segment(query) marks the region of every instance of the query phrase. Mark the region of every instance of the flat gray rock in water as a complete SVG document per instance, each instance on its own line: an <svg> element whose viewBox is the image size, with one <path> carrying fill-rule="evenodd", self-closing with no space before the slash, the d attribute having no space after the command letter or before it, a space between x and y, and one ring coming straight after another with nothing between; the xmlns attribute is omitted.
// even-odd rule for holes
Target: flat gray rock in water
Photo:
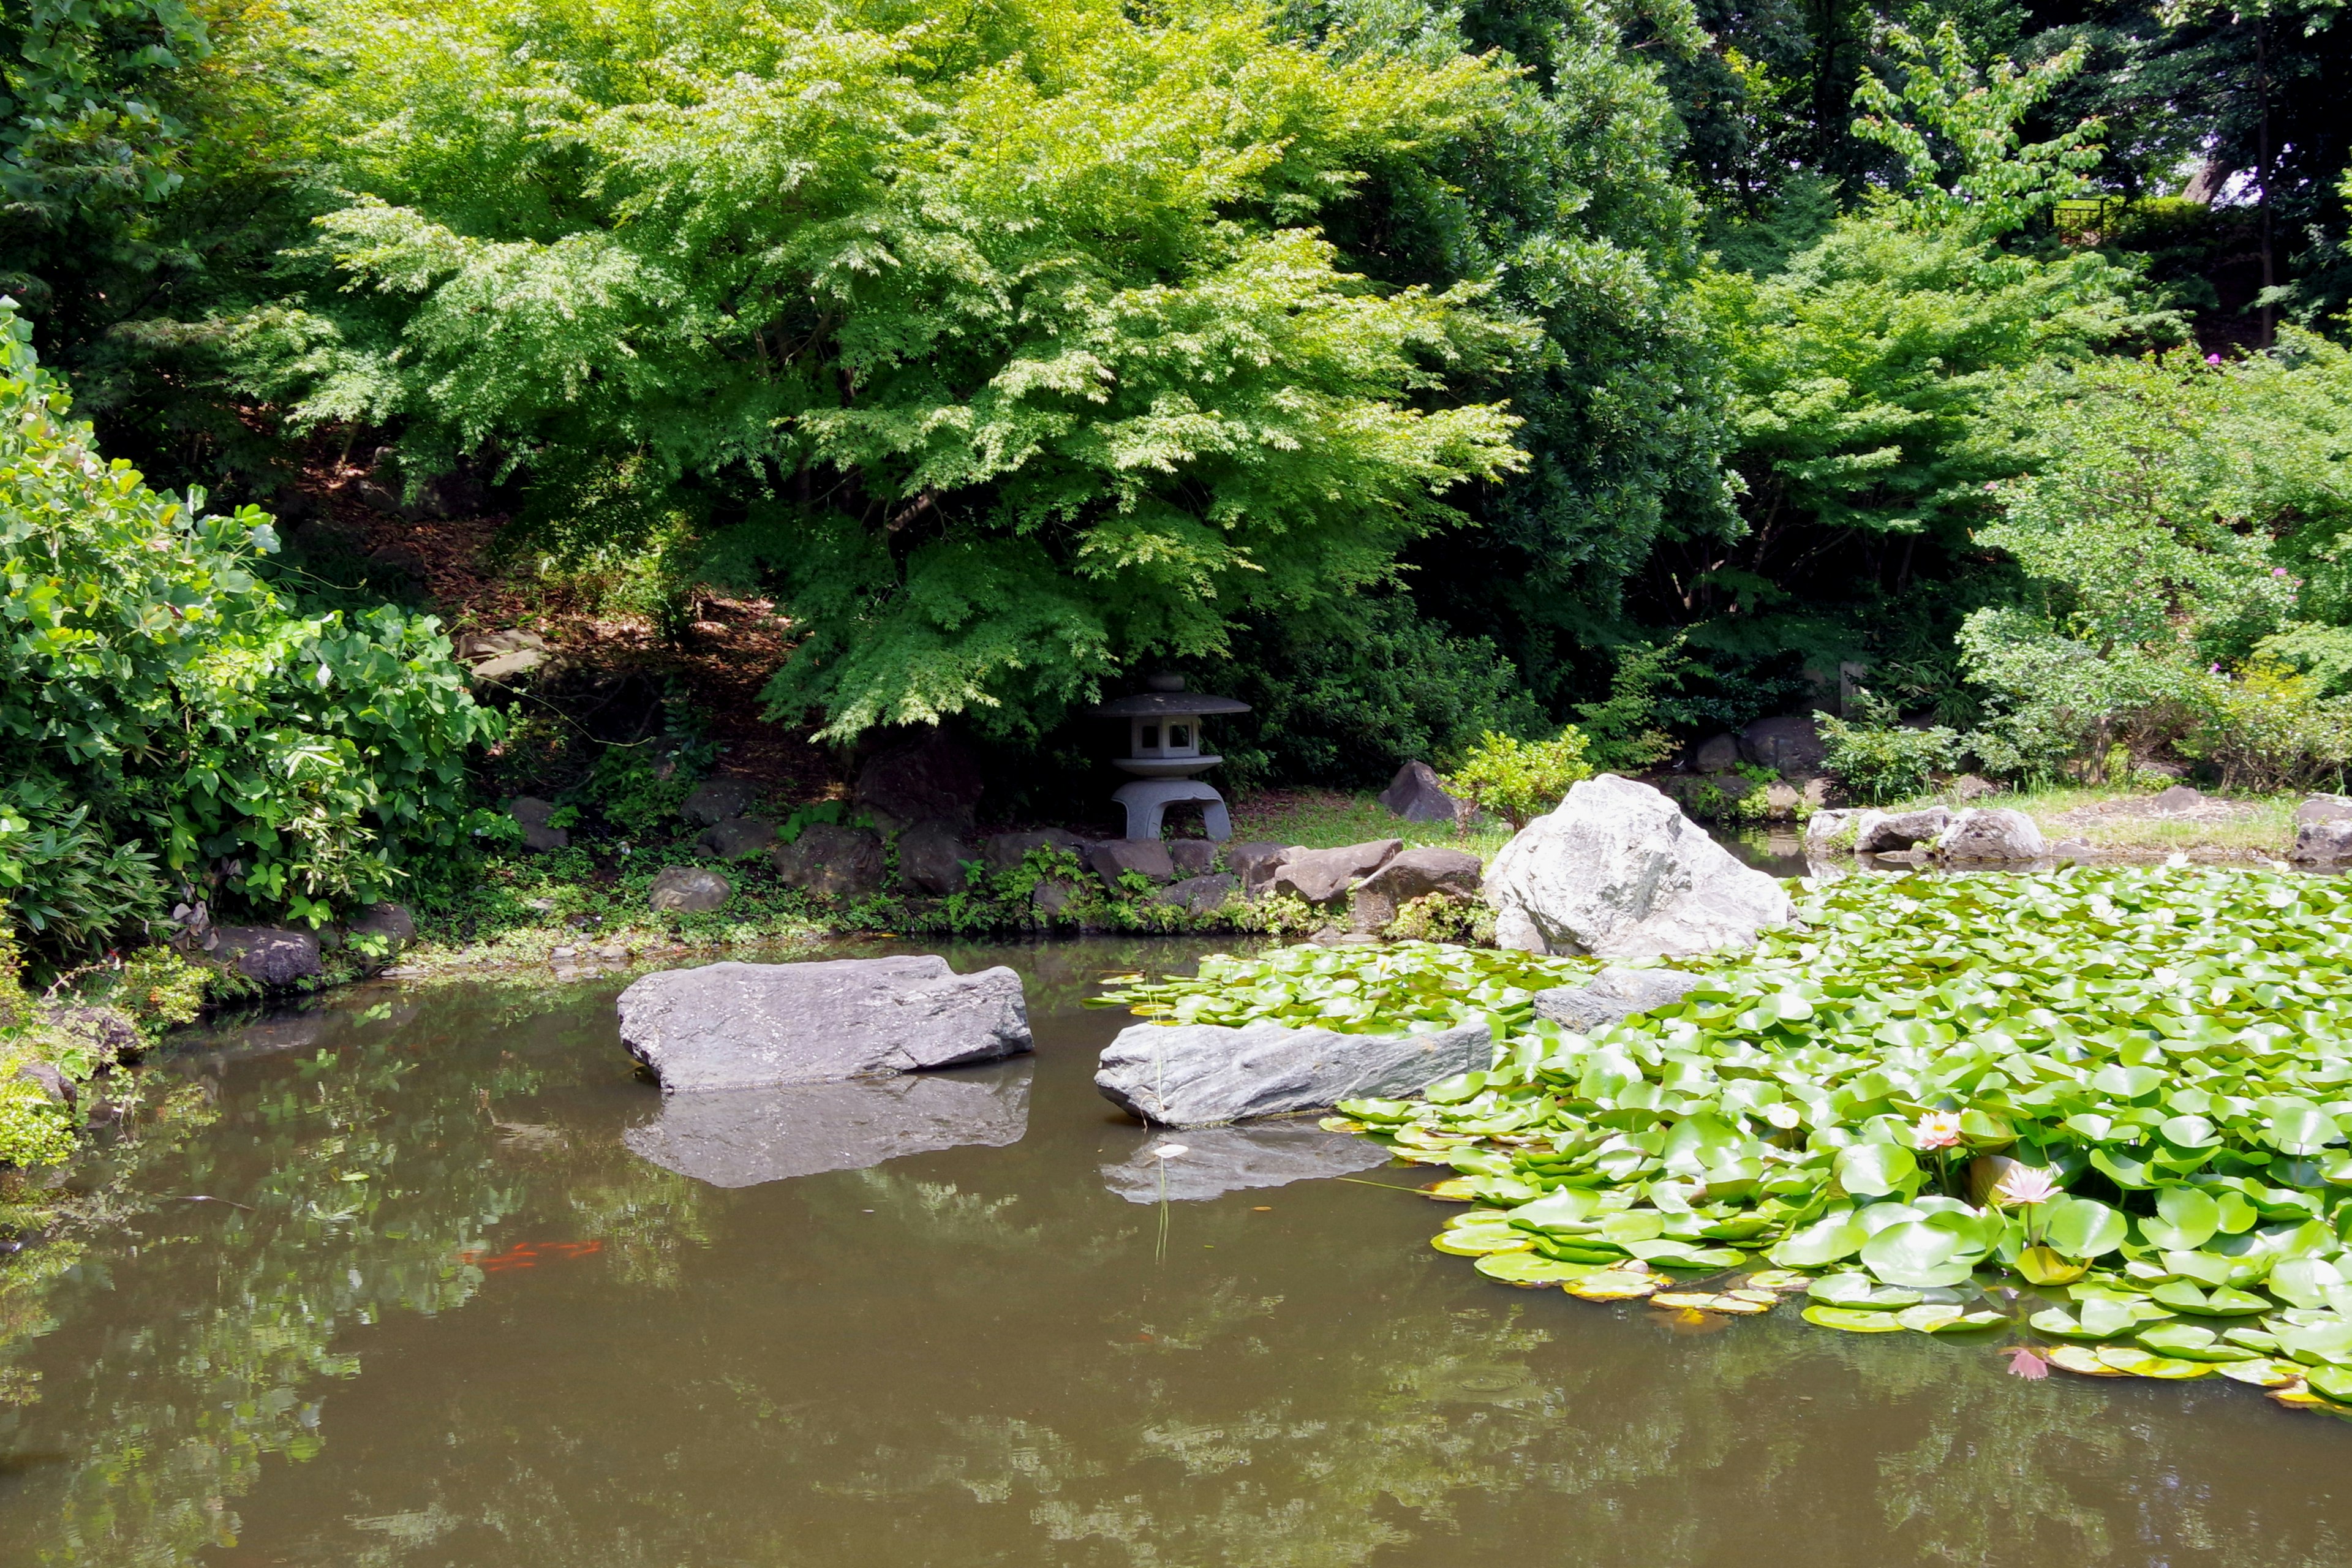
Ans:
<svg viewBox="0 0 2352 1568"><path fill-rule="evenodd" d="M1633 1015L1678 1001L1698 984L1700 977L1679 971L1607 969L1582 986L1559 986L1536 993L1534 1000L1535 1012L1579 1032L1589 1034Z"/></svg>
<svg viewBox="0 0 2352 1568"><path fill-rule="evenodd" d="M1028 1051L1032 1044L1020 978L1005 966L959 976L936 954L773 964L730 962L647 975L632 984L618 998L621 1037L632 1054L655 1072L666 1091L701 1091L833 1081L990 1060Z"/></svg>
<svg viewBox="0 0 2352 1568"><path fill-rule="evenodd" d="M1155 1138L1127 1162L1103 1165L1101 1173L1108 1190L1133 1204L1208 1200L1233 1191L1276 1187L1297 1182L1349 1174L1387 1163L1390 1151L1360 1138L1308 1126L1276 1126L1244 1129L1205 1129ZM1153 1151L1172 1145L1181 1146L1182 1153L1163 1159Z"/></svg>
<svg viewBox="0 0 2352 1568"><path fill-rule="evenodd" d="M1206 1025L1129 1026L1102 1053L1095 1083L1106 1097L1145 1121L1190 1128L1328 1108L1342 1099L1409 1095L1440 1079L1492 1065L1492 1034L1483 1022L1433 1033L1399 1036L1352 1035L1261 1022L1239 1029Z"/></svg>
<svg viewBox="0 0 2352 1568"><path fill-rule="evenodd" d="M734 1188L835 1171L863 1169L905 1155L965 1146L1002 1147L1020 1142L1026 1132L1031 1068L1024 1063L975 1074L931 1075L784 1086L728 1093L667 1095L656 1119L624 1132L622 1141L635 1152L657 1165L714 1186Z"/></svg>
<svg viewBox="0 0 2352 1568"><path fill-rule="evenodd" d="M1737 860L1654 788L1614 775L1603 774L1573 784L1559 809L1528 824L1497 855L1485 880L1485 898L1496 910L1496 945L1507 950L1611 957L1681 956L1752 944L1762 929L1793 918L1790 898L1776 879Z"/></svg>
<svg viewBox="0 0 2352 1568"><path fill-rule="evenodd" d="M1299 898L1309 903L1325 903L1348 891L1359 879L1371 876L1399 854L1402 841L1391 838L1318 850L1295 848L1281 861L1271 879L1274 890Z"/></svg>
<svg viewBox="0 0 2352 1568"><path fill-rule="evenodd" d="M1883 853L1911 848L1934 840L1948 826L1952 815L1948 808L1939 805L1911 812L1892 814L1873 810L1864 811L1856 823L1854 849L1857 854Z"/></svg>
<svg viewBox="0 0 2352 1568"><path fill-rule="evenodd" d="M2045 843L2037 825L2022 812L2007 808L1969 808L1956 814L1930 847L1937 857L1952 861L2016 861L2039 859L2048 854Z"/></svg>

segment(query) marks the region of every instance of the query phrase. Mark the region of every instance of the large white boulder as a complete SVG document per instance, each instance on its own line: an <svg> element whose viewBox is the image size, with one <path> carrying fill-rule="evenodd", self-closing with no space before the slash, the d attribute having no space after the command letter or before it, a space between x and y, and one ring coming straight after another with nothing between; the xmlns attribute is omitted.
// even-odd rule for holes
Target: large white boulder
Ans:
<svg viewBox="0 0 2352 1568"><path fill-rule="evenodd" d="M1790 900L1776 879L1740 863L1656 789L1611 773L1575 784L1557 810L1527 825L1502 850L1486 873L1485 897L1496 911L1496 945L1507 949L1553 954L1589 954L1614 958L1688 955L1753 943L1759 931L1792 918Z"/></svg>

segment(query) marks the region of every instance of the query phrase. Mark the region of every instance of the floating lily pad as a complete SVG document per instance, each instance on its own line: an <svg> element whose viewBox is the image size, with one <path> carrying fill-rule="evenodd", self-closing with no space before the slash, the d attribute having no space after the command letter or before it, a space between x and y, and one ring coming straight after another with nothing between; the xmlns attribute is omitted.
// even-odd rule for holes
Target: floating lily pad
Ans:
<svg viewBox="0 0 2352 1568"><path fill-rule="evenodd" d="M2050 1364L2081 1375L2113 1377L2129 1375L2109 1365L2102 1360L2095 1347L2074 1344L2065 1344L2051 1348L2043 1357Z"/></svg>
<svg viewBox="0 0 2352 1568"><path fill-rule="evenodd" d="M2273 1304L2263 1298L2241 1290L2219 1287L2208 1292L2192 1282L2175 1280L2158 1285L2150 1293L2154 1300L2177 1311L2202 1316L2232 1317L2260 1314L2273 1310Z"/></svg>
<svg viewBox="0 0 2352 1568"><path fill-rule="evenodd" d="M1479 1257L1490 1254L1530 1250L1530 1241L1527 1234L1506 1226L1466 1226L1443 1232L1432 1239L1432 1246L1440 1252L1466 1257Z"/></svg>
<svg viewBox="0 0 2352 1568"><path fill-rule="evenodd" d="M1896 1321L1906 1329L1927 1333L1951 1333L1973 1331L2006 1324L2009 1321L2003 1314L1987 1310L1970 1310L1950 1303L1924 1303L1900 1310L1895 1314Z"/></svg>
<svg viewBox="0 0 2352 1568"><path fill-rule="evenodd" d="M1471 1203L1477 1195L1475 1188L1477 1178L1457 1176L1433 1184L1422 1189L1426 1195L1438 1201Z"/></svg>
<svg viewBox="0 0 2352 1568"><path fill-rule="evenodd" d="M1776 1292L1804 1291L1812 1281L1811 1277L1796 1271L1782 1269L1767 1269L1749 1274L1745 1280L1746 1288Z"/></svg>
<svg viewBox="0 0 2352 1568"><path fill-rule="evenodd" d="M1501 1282L1528 1287L1559 1284L1583 1278L1595 1271L1594 1265L1568 1262L1546 1258L1528 1250L1489 1254L1478 1258L1474 1267L1482 1274Z"/></svg>
<svg viewBox="0 0 2352 1568"><path fill-rule="evenodd" d="M1775 1300L1768 1292L1736 1295L1727 1292L1698 1292L1675 1291L1659 1293L1650 1298L1652 1306L1671 1309L1685 1309L1734 1315L1755 1315L1769 1310ZM1753 1298L1759 1294L1766 1298L1761 1302Z"/></svg>
<svg viewBox="0 0 2352 1568"><path fill-rule="evenodd" d="M2214 1369L2221 1376L2257 1386L2280 1388L2301 1382L2303 1370L2297 1363L2268 1357L2258 1357L2251 1360L2218 1364Z"/></svg>
<svg viewBox="0 0 2352 1568"><path fill-rule="evenodd" d="M1659 1282L1653 1277L1619 1270L1601 1269L1563 1284L1562 1289L1584 1300L1609 1301L1643 1299L1654 1294Z"/></svg>
<svg viewBox="0 0 2352 1568"><path fill-rule="evenodd" d="M1895 1313L1889 1311L1861 1310L1816 1302L1803 1309L1801 1315L1805 1321L1818 1326L1853 1332L1902 1332L1905 1328Z"/></svg>
<svg viewBox="0 0 2352 1568"><path fill-rule="evenodd" d="M2225 1342L2210 1328L2177 1321L2165 1321L2141 1329L2136 1337L2140 1345L2158 1354L2200 1362L2219 1363L2260 1359L2258 1352Z"/></svg>
<svg viewBox="0 0 2352 1568"><path fill-rule="evenodd" d="M2135 1345L2108 1344L2097 1347L2096 1354L2101 1362L2119 1372L2133 1375L2168 1380L2187 1380L2209 1375L2214 1369L2209 1364L2160 1355Z"/></svg>

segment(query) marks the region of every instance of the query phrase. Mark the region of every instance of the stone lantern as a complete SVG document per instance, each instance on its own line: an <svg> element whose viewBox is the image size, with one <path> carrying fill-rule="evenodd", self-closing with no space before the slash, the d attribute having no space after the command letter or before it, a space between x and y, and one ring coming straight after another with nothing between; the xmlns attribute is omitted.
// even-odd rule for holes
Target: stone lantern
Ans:
<svg viewBox="0 0 2352 1568"><path fill-rule="evenodd" d="M1113 759L1116 767L1139 777L1114 793L1114 799L1125 808L1129 839L1160 837L1166 808L1176 803L1200 803L1208 838L1219 841L1230 839L1232 830L1223 798L1216 789L1193 776L1220 763L1222 758L1203 749L1200 722L1204 716L1248 712L1249 706L1233 699L1185 691L1181 676L1158 673L1146 680L1150 689L1108 701L1094 710L1098 716L1127 721L1129 733L1129 755Z"/></svg>

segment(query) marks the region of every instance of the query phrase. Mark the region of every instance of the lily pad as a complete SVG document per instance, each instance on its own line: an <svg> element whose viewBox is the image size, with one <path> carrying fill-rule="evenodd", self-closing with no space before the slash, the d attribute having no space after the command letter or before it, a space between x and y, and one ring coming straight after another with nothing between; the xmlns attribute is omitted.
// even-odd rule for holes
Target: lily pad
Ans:
<svg viewBox="0 0 2352 1568"><path fill-rule="evenodd" d="M1900 1310L1895 1314L1895 1321L1906 1329L1927 1333L1965 1332L2000 1325L2009 1321L2002 1314L1986 1310L1969 1310L1958 1305L1943 1303L1924 1303Z"/></svg>
<svg viewBox="0 0 2352 1568"><path fill-rule="evenodd" d="M1501 1282L1528 1287L1552 1285L1583 1278L1595 1271L1596 1266L1548 1258L1528 1250L1490 1254L1477 1258L1474 1267L1482 1274Z"/></svg>
<svg viewBox="0 0 2352 1568"><path fill-rule="evenodd" d="M1643 1299L1654 1294L1658 1288L1658 1280L1652 1276L1603 1268L1567 1282L1561 1287L1567 1293L1590 1301L1612 1301Z"/></svg>
<svg viewBox="0 0 2352 1568"><path fill-rule="evenodd" d="M2107 1344L2097 1347L2097 1358L2109 1367L2126 1374L2168 1380L2187 1380L2208 1375L2214 1370L2208 1364L2160 1355L2134 1345Z"/></svg>
<svg viewBox="0 0 2352 1568"><path fill-rule="evenodd" d="M2129 1375L2114 1368L2102 1360L2095 1347L2076 1344L2065 1344L2053 1347L2043 1357L2050 1364L2082 1375L2113 1377Z"/></svg>
<svg viewBox="0 0 2352 1568"><path fill-rule="evenodd" d="M2218 1364L2215 1369L2220 1375L2239 1382L2263 1387L2280 1387L2291 1385L2301 1381L2304 1369L2296 1363L2273 1358L2259 1357L2252 1360Z"/></svg>
<svg viewBox="0 0 2352 1568"><path fill-rule="evenodd" d="M1803 1309L1801 1315L1805 1321L1818 1326L1848 1331L1870 1333L1904 1331L1904 1326L1894 1313L1822 1304L1817 1302Z"/></svg>
<svg viewBox="0 0 2352 1568"><path fill-rule="evenodd" d="M1443 1232L1432 1239L1432 1246L1439 1251L1457 1256L1480 1257L1491 1254L1530 1250L1530 1241L1528 1234L1505 1226L1465 1226Z"/></svg>

